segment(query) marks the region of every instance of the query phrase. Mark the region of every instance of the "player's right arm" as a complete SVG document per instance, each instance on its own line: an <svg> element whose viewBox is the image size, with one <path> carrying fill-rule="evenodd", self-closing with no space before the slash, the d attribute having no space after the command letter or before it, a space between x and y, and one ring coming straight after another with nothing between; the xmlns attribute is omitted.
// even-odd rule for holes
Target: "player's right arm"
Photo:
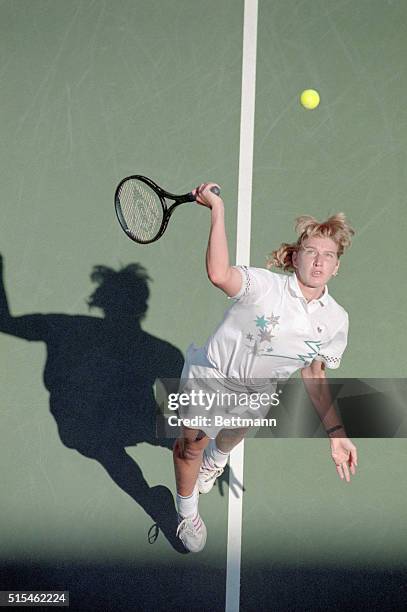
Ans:
<svg viewBox="0 0 407 612"><path fill-rule="evenodd" d="M221 198L210 191L210 188L217 185L213 183L206 183L199 186L195 191L196 201L201 204L211 209L211 225L206 256L206 266L208 277L212 284L226 293L230 297L237 295L241 288L242 282L242 276L238 269L230 266L224 216L224 204Z"/></svg>

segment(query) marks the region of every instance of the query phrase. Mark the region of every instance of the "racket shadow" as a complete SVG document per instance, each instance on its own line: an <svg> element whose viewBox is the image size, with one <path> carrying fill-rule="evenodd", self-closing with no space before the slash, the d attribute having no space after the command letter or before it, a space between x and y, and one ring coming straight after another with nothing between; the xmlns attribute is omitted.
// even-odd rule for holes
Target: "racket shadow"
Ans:
<svg viewBox="0 0 407 612"><path fill-rule="evenodd" d="M156 438L156 426L158 407L154 396L153 385L157 379L178 379L183 367L183 354L173 345L142 330L141 322L147 312L149 292L147 271L139 264L131 264L117 271L105 266L95 266L90 277L98 286L88 300L89 308L100 308L104 317L63 314L59 313L35 314L14 317L10 314L2 274L0 274L0 331L26 340L45 342L47 351L43 380L50 395L50 410L56 422L60 438L64 445L100 463L115 483L142 507L158 528L177 552L186 552L176 535L177 517L173 495L165 485L149 486L139 465L126 452L125 447L145 443L172 451L174 439ZM148 534L151 542L157 539Z"/></svg>

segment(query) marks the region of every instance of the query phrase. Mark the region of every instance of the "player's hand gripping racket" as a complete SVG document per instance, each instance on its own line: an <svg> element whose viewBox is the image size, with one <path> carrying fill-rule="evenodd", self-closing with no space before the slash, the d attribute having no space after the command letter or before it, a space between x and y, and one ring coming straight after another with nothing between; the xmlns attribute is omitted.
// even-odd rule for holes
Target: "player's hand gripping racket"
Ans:
<svg viewBox="0 0 407 612"><path fill-rule="evenodd" d="M162 189L149 178L139 175L134 175L123 179L116 188L115 195L115 207L118 220L122 228L129 238L141 244L146 244L158 240L166 230L169 220L176 207L183 203L195 201L195 196L192 192L182 195L174 195ZM220 189L215 186L210 189L215 195L220 195ZM168 207L166 199L171 199L174 203Z"/></svg>

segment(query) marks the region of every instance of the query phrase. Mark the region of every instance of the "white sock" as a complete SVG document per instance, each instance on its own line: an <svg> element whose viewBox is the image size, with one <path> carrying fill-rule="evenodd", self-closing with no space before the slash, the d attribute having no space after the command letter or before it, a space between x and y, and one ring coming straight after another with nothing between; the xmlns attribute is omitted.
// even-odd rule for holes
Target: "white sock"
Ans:
<svg viewBox="0 0 407 612"><path fill-rule="evenodd" d="M198 513L198 508L199 494L197 486L196 486L193 492L190 496L182 496L177 492L176 498L176 502L178 513L181 518L191 517L195 517Z"/></svg>
<svg viewBox="0 0 407 612"><path fill-rule="evenodd" d="M225 467L228 461L229 453L225 453L217 448L216 440L211 440L204 452L203 461L203 465L207 467Z"/></svg>

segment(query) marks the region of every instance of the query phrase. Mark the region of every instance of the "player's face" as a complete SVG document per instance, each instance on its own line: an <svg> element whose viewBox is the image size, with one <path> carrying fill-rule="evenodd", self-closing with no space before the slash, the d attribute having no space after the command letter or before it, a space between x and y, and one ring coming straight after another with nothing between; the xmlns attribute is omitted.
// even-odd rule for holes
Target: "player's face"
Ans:
<svg viewBox="0 0 407 612"><path fill-rule="evenodd" d="M293 263L300 281L307 286L315 288L322 287L328 282L332 275L336 273L339 267L338 250L337 244L330 238L315 237L304 240L301 247L297 252L293 254Z"/></svg>

